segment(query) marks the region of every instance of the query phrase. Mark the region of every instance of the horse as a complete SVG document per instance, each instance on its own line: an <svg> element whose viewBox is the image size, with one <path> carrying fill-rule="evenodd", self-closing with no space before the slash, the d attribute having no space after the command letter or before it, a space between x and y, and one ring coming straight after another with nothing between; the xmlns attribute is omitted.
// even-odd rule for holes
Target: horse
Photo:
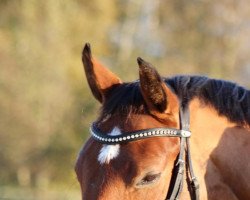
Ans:
<svg viewBox="0 0 250 200"><path fill-rule="evenodd" d="M82 59L87 80L93 96L102 104L98 118L90 127L91 135L80 151L75 167L76 174L80 185L83 200L158 200L173 199L246 200L250 198L250 92L245 88L229 81L213 79L201 76L177 76L166 78L160 76L154 66L141 58L137 59L139 67L139 79L132 82L122 82L120 78L94 58L88 42L83 49Z"/></svg>

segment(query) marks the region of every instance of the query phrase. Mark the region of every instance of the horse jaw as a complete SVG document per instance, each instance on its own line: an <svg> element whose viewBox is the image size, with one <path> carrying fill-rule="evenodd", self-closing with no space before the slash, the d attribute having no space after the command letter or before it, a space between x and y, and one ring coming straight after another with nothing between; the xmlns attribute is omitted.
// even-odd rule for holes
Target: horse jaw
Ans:
<svg viewBox="0 0 250 200"><path fill-rule="evenodd" d="M98 160L100 164L109 164L110 161L118 156L120 151L120 145L118 144L114 145L103 145L103 146L100 151L98 156ZM108 135L114 136L121 135L121 132L119 128L115 127Z"/></svg>

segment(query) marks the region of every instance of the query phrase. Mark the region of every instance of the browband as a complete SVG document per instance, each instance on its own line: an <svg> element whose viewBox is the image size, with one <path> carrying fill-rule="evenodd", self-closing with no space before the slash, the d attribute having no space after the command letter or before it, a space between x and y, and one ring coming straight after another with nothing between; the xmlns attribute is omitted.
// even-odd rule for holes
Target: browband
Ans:
<svg viewBox="0 0 250 200"><path fill-rule="evenodd" d="M147 138L154 137L176 137L187 138L191 136L191 132L186 130L182 130L171 128L156 128L146 129L138 131L126 133L124 133L121 135L113 136L103 133L96 127L95 123L93 123L90 128L90 132L94 139L104 144L119 144L123 142L128 142Z"/></svg>

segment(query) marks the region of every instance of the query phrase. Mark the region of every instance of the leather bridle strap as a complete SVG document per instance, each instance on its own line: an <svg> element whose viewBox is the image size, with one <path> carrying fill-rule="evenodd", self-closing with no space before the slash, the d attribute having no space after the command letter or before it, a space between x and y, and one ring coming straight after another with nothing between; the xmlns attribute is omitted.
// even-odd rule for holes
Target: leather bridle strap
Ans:
<svg viewBox="0 0 250 200"><path fill-rule="evenodd" d="M191 192L190 190L191 199L198 200L199 200L199 184L196 177L195 177L192 165L191 157L190 148L189 138L187 138L181 137L180 144L180 150L177 163L176 166L178 166L178 174L177 174L173 189L170 197L169 200L178 200L183 187L183 181L185 164L184 157L185 146L186 146L186 150L187 160L188 165L186 167L187 172L189 172L191 185ZM180 129L188 132L190 131L190 117L188 105L180 108Z"/></svg>
<svg viewBox="0 0 250 200"><path fill-rule="evenodd" d="M177 163L176 165L178 168L178 170L175 182L174 181L174 186L170 196L169 200L174 200L178 199L183 187L183 178L184 174L185 162L183 158L184 157L185 145L186 141L185 138L181 137L180 140L180 150Z"/></svg>
<svg viewBox="0 0 250 200"><path fill-rule="evenodd" d="M190 148L190 144L189 139L191 138L183 138L186 140L186 144L187 166L187 172L189 173L191 185L190 191L191 199L198 200L199 200L199 184L197 179L194 173L191 156ZM187 106L186 105L183 109L183 106L180 112L181 124L181 129L187 131L191 130L190 129L190 118L189 107Z"/></svg>
<svg viewBox="0 0 250 200"><path fill-rule="evenodd" d="M190 147L189 138L185 139L187 140L187 152L188 166L190 177L191 181L190 179L191 185L191 196L193 196L195 200L199 200L199 183L195 175L194 174L191 158Z"/></svg>

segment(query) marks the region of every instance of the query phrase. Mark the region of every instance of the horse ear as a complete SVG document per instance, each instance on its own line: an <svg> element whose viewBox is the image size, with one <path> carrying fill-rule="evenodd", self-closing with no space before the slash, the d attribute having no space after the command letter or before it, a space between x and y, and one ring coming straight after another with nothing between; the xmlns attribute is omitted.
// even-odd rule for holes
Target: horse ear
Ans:
<svg viewBox="0 0 250 200"><path fill-rule="evenodd" d="M171 114L176 111L177 108L178 110L178 99L176 95L172 92L170 88L168 88L155 68L149 63L138 57L137 61L139 66L140 84L141 91L144 99L149 110L153 115L166 114Z"/></svg>
<svg viewBox="0 0 250 200"><path fill-rule="evenodd" d="M102 65L95 59L92 56L90 44L86 43L82 53L82 60L87 80L90 88L94 96L99 102L103 103L105 98L105 96L108 90L114 86L117 85L121 84L121 80L114 74Z"/></svg>

